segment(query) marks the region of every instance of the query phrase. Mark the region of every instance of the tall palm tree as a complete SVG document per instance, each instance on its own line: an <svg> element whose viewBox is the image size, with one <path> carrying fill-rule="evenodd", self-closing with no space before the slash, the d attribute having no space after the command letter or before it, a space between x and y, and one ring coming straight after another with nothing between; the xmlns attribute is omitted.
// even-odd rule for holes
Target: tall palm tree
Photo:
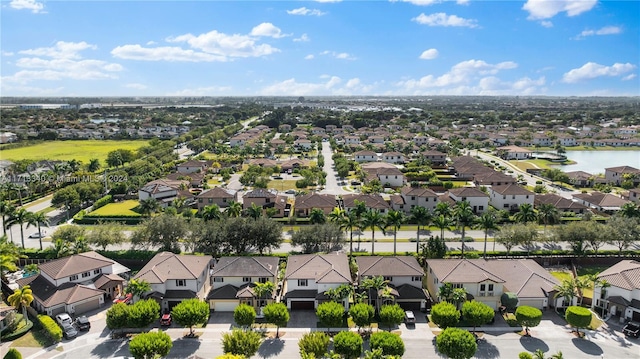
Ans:
<svg viewBox="0 0 640 359"><path fill-rule="evenodd" d="M4 201L0 201L0 214L2 217L3 229L3 233L6 237L7 231L7 222L15 210L15 206L14 206L7 200L2 200Z"/></svg>
<svg viewBox="0 0 640 359"><path fill-rule="evenodd" d="M248 216L256 220L262 216L263 208L252 202L251 206L246 209L246 212Z"/></svg>
<svg viewBox="0 0 640 359"><path fill-rule="evenodd" d="M559 214L557 209L555 205L548 203L539 205L537 209L538 213L538 219L542 221L544 225L544 233L546 237L546 229L548 224L556 222L558 218Z"/></svg>
<svg viewBox="0 0 640 359"><path fill-rule="evenodd" d="M439 228L441 233L440 237L443 242L444 242L444 231L450 227L451 223L450 219L443 215L442 214L435 216L432 220L432 224L438 228Z"/></svg>
<svg viewBox="0 0 640 359"><path fill-rule="evenodd" d="M341 221L339 223L340 228L345 231L350 231L350 256L353 252L353 229L360 227L360 222L357 217L355 212L351 210L347 215L343 216Z"/></svg>
<svg viewBox="0 0 640 359"><path fill-rule="evenodd" d="M418 253L420 244L420 234L421 226L424 227L428 226L431 221L433 216L428 208L421 206L416 206L411 209L411 217L417 224L416 250L416 253Z"/></svg>
<svg viewBox="0 0 640 359"><path fill-rule="evenodd" d="M389 281L385 280L383 276L376 276L372 277L366 278L362 280L361 287L365 289L367 293L369 293L368 297L372 299L371 292L372 290L375 294L376 302L376 309L379 309L379 298L378 293L382 290L388 288Z"/></svg>
<svg viewBox="0 0 640 359"><path fill-rule="evenodd" d="M386 228L386 224L385 217L377 210L370 209L364 213L362 220L362 224L363 228L370 228L372 232L372 248L371 255L374 255L375 251L375 229L378 228L384 233Z"/></svg>
<svg viewBox="0 0 640 359"><path fill-rule="evenodd" d="M518 211L514 216L514 221L524 223L529 222L536 221L538 217L536 212L531 204L527 203L524 203L519 206L519 210Z"/></svg>
<svg viewBox="0 0 640 359"><path fill-rule="evenodd" d="M461 257L464 258L464 250L465 246L464 243L466 227L474 222L475 216L471 207L468 201L463 201L457 203L454 209L453 215L457 223L461 228Z"/></svg>
<svg viewBox="0 0 640 359"><path fill-rule="evenodd" d="M345 211L337 207L335 207L331 213L329 213L328 217L329 221L339 224L342 220L345 215Z"/></svg>
<svg viewBox="0 0 640 359"><path fill-rule="evenodd" d="M564 279L561 284L553 287L556 292L554 299L562 297L566 303L567 301L569 306L572 305L573 299L576 295L576 282L572 279L568 280ZM556 310L557 312L557 306L555 306Z"/></svg>
<svg viewBox="0 0 640 359"><path fill-rule="evenodd" d="M204 207L201 215L204 221L220 220L222 216L222 214L218 205L217 204L213 204Z"/></svg>
<svg viewBox="0 0 640 359"><path fill-rule="evenodd" d="M484 231L484 241L483 258L486 259L487 248L487 244L488 232L494 230L498 229L496 217L494 211L489 211L484 213L476 219L476 224L475 222L474 228L480 229Z"/></svg>
<svg viewBox="0 0 640 359"><path fill-rule="evenodd" d="M22 309L23 315L23 319L27 322L27 317L26 308L31 305L34 299L32 291L29 285L26 285L21 288L16 289L13 294L7 297L7 302L17 310Z"/></svg>
<svg viewBox="0 0 640 359"><path fill-rule="evenodd" d="M69 245L69 243L61 239L57 239L53 242L53 246L47 250L51 252L47 256L48 258L55 259L61 258L72 254L72 250Z"/></svg>
<svg viewBox="0 0 640 359"><path fill-rule="evenodd" d="M18 208L12 215L10 219L8 224L11 225L15 224L19 224L20 227L21 239L22 248L24 249L25 248L23 228L24 223L26 223L28 219L31 214L32 213L23 208Z"/></svg>
<svg viewBox="0 0 640 359"><path fill-rule="evenodd" d="M358 221L358 223L362 224L363 222L362 220L364 215L368 210L366 206L365 202L357 200L354 201L355 206L356 207L350 211L354 212ZM360 238L362 230L365 227L361 227L359 232L358 235L358 242L360 242Z"/></svg>
<svg viewBox="0 0 640 359"><path fill-rule="evenodd" d="M313 208L310 213L309 216L309 220L310 224L323 224L326 222L326 218L324 213L322 209L317 208Z"/></svg>
<svg viewBox="0 0 640 359"><path fill-rule="evenodd" d="M403 212L392 210L386 215L386 225L394 228L394 255L396 255L397 237L397 232L406 221L407 219Z"/></svg>
<svg viewBox="0 0 640 359"><path fill-rule="evenodd" d="M267 281L263 283L258 282L254 282L254 286L255 285L252 289L255 295L256 299L261 300L268 298L272 298L274 290L275 290L275 285L272 281Z"/></svg>
<svg viewBox="0 0 640 359"><path fill-rule="evenodd" d="M450 217L452 213L452 210L450 206L447 202L438 202L434 210L434 214L437 216L438 215L442 215L446 217Z"/></svg>
<svg viewBox="0 0 640 359"><path fill-rule="evenodd" d="M6 272L12 272L17 270L18 268L16 264L18 260L24 256L20 253L20 249L13 243L8 241L7 236L3 235L0 239L0 278L3 278Z"/></svg>
<svg viewBox="0 0 640 359"><path fill-rule="evenodd" d="M158 201L154 198L150 197L148 198L140 201L139 204L139 209L141 213L141 214L145 215L149 217L154 213L155 213L160 209L160 205Z"/></svg>
<svg viewBox="0 0 640 359"><path fill-rule="evenodd" d="M234 201L230 201L232 202L229 202L229 207L228 207L226 212L229 217L238 217L241 215L242 211L242 204L238 202Z"/></svg>
<svg viewBox="0 0 640 359"><path fill-rule="evenodd" d="M27 228L30 226L36 226L38 231L39 237L40 250L44 249L43 248L42 243L42 238L41 225L49 226L49 220L45 213L43 212L37 212L35 213L31 213L28 218L27 221Z"/></svg>

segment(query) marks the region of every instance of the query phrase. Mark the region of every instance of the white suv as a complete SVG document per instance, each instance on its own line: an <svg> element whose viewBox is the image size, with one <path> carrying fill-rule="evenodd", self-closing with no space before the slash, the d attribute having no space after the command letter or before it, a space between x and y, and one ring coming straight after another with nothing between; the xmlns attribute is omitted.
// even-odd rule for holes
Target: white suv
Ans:
<svg viewBox="0 0 640 359"><path fill-rule="evenodd" d="M68 326L72 326L73 322L73 321L69 314L65 313L61 313L61 314L56 315L56 320L61 327Z"/></svg>

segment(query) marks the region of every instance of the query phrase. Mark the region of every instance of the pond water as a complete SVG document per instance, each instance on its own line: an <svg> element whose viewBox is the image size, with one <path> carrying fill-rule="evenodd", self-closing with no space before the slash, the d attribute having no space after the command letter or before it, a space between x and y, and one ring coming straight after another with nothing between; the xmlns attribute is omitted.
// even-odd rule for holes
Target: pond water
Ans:
<svg viewBox="0 0 640 359"><path fill-rule="evenodd" d="M602 150L604 151L567 151L566 155L568 159L577 163L570 165L561 165L557 167L566 172L577 171L584 171L593 174L604 173L605 168L620 166L631 166L636 168L640 168L640 150L618 151Z"/></svg>

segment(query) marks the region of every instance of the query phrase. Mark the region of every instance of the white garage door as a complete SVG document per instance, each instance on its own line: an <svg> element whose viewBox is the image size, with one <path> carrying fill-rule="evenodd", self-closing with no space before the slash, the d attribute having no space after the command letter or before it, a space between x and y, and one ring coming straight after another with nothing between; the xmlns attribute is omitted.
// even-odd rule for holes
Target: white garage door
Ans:
<svg viewBox="0 0 640 359"><path fill-rule="evenodd" d="M518 305L519 306L530 306L535 308L542 309L543 305L542 300L519 300Z"/></svg>
<svg viewBox="0 0 640 359"><path fill-rule="evenodd" d="M224 302L220 301L217 301L213 302L213 309L217 312L233 312L235 309L239 304L238 302L230 302L226 301Z"/></svg>
<svg viewBox="0 0 640 359"><path fill-rule="evenodd" d="M97 309L100 307L99 298L95 298L95 299L89 301L81 304L77 304L74 306L75 312L77 315L93 310Z"/></svg>

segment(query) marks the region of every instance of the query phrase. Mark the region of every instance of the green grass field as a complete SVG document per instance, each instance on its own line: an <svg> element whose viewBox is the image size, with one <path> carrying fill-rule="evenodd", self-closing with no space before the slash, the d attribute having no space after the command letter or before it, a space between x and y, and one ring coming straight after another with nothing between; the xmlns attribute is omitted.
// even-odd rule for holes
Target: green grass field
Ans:
<svg viewBox="0 0 640 359"><path fill-rule="evenodd" d="M8 160L18 160L22 159L35 160L70 160L74 159L80 161L85 164L89 163L90 159L96 158L100 160L105 167L104 161L109 152L118 149L128 149L134 151L141 147L146 145L148 141L144 140L70 140L68 141L48 141L34 145L6 150L1 150L1 158Z"/></svg>
<svg viewBox="0 0 640 359"><path fill-rule="evenodd" d="M133 211L140 203L136 200L127 200L122 202L114 203L110 203L86 215L89 216L124 216L122 215L130 216L141 215L137 212Z"/></svg>
<svg viewBox="0 0 640 359"><path fill-rule="evenodd" d="M295 183L296 183L296 180L272 180L268 182L267 188L271 188L275 189L279 191L285 191L290 189L297 190Z"/></svg>

